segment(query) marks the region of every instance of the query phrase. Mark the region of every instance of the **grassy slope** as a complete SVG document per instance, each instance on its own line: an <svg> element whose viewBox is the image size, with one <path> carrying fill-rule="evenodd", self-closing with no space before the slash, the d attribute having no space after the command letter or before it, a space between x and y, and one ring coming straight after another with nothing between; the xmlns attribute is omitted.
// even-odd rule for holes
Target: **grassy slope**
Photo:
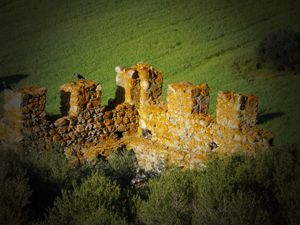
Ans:
<svg viewBox="0 0 300 225"><path fill-rule="evenodd" d="M115 85L114 66L119 65L128 66L140 61L148 62L165 73L165 89L168 83L185 80L197 83L207 82L211 88L211 114L215 111L216 95L219 90L231 90L254 93L260 97L259 110L262 118L268 118L259 126L274 132L276 144L298 143L300 135L298 127L300 123L300 88L300 76L289 75L283 76L274 76L269 71L255 72L255 48L264 35L273 30L284 26L300 30L300 2L296 0L260 0L254 1L226 0L147 0L144 4L137 0L112 0L108 1L84 0L63 1L17 0L13 2L6 0L0 0L0 76L3 77L14 74L29 74L27 78L19 81L17 86L32 85L45 86L49 89L47 111L51 113L57 113L59 101L59 85L72 80L72 73L79 71L88 78L101 82L104 88L103 103L113 96Z"/></svg>

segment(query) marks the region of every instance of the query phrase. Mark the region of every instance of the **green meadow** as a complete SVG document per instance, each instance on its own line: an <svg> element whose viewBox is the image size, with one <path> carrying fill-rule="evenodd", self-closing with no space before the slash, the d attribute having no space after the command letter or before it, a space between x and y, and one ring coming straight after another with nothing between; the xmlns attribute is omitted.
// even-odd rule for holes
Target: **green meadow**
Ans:
<svg viewBox="0 0 300 225"><path fill-rule="evenodd" d="M271 71L256 69L256 49L259 43L269 32L282 28L287 28L300 31L300 1L296 0L178 0L148 0L144 1L132 0L74 0L70 1L48 0L0 0L0 79L16 87L33 85L44 86L48 88L47 103L47 112L52 114L59 113L59 85L75 80L73 73L80 72L87 78L101 83L104 91L102 103L106 104L108 99L114 96L116 75L114 69L116 65L129 66L142 61L150 64L164 73L164 95L166 95L166 88L169 83L181 81L189 81L195 83L208 83L211 89L211 101L210 112L215 115L216 96L220 90L231 90L244 93L252 93L259 96L259 114L258 119L259 127L274 132L276 145L293 144L299 143L300 107L300 74L282 73L278 74ZM1 102L3 105L3 95L1 91Z"/></svg>

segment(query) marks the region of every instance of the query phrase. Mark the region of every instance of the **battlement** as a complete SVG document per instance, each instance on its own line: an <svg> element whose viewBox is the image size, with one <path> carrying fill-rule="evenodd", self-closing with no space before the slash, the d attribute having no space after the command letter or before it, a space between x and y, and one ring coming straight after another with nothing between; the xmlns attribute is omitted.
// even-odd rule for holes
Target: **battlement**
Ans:
<svg viewBox="0 0 300 225"><path fill-rule="evenodd" d="M41 142L47 147L50 143L56 142L63 146L68 157L77 160L84 158L91 160L91 154L94 160L101 155L107 157L107 149L112 149L111 143L117 143L121 140L127 140L126 145L136 150L137 157L141 163L151 161L149 157L156 155L170 162L188 167L205 158L205 154L211 151L216 151L222 153L230 153L238 151L253 153L269 147L273 136L269 133L258 129L256 123L258 100L257 96L240 94L233 92L219 92L217 99L216 117L208 114L209 106L209 86L205 84L194 85L187 82L182 82L169 85L166 103L161 100L162 92L163 76L161 72L146 64L138 64L130 68L118 68L116 82L117 86L115 99L111 100L108 106L101 106L101 99L102 89L100 84L89 80L80 80L65 84L60 87L61 97L60 107L61 111L60 117L54 121L49 119L45 111L47 88L32 87L13 90L5 90L4 119L2 123L2 130L10 128L8 132L2 132L0 136L1 142L17 142L23 146L36 145ZM156 147L152 152L145 143Z"/></svg>
<svg viewBox="0 0 300 225"><path fill-rule="evenodd" d="M233 92L219 92L217 100L216 115L217 113L217 123L228 127L237 129L241 127L246 126L252 127L256 125L257 118L258 102L258 97L253 95L246 95L240 94Z"/></svg>
<svg viewBox="0 0 300 225"><path fill-rule="evenodd" d="M71 117L76 117L83 109L88 108L95 108L99 106L101 101L102 88L100 84L94 82L89 80L79 80L76 82L68 83L63 85L60 87L61 93L61 105L60 107L62 115L68 115Z"/></svg>
<svg viewBox="0 0 300 225"><path fill-rule="evenodd" d="M117 87L116 99L123 99L125 103L127 103L139 107L141 103L141 105L156 104L161 101L162 92L163 76L161 72L156 70L151 66L147 64L137 64L137 65L127 68L122 69L117 75L116 81Z"/></svg>
<svg viewBox="0 0 300 225"><path fill-rule="evenodd" d="M209 104L209 88L207 84L193 85L191 83L181 82L182 83L170 84L168 87L168 94L167 98L168 106L168 111L170 116L177 117L178 119L182 119L191 115L200 113L204 114L208 114Z"/></svg>

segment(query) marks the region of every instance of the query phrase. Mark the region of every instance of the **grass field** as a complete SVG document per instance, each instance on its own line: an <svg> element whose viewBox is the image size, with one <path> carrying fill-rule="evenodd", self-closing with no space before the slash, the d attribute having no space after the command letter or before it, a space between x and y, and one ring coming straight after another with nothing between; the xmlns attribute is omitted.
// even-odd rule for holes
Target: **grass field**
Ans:
<svg viewBox="0 0 300 225"><path fill-rule="evenodd" d="M73 80L73 72L80 72L90 79L96 80L102 84L104 91L102 103L106 103L108 99L114 95L115 77L114 67L118 65L129 66L141 61L146 62L164 72L164 93L168 83L180 81L190 81L194 83L207 82L211 88L211 113L215 114L216 93L221 90L231 90L259 95L259 126L273 132L275 136L275 144L299 143L300 135L299 129L300 121L300 74L273 74L270 70L255 71L255 49L262 38L268 33L279 28L290 28L300 31L300 0L243 0L149 0L145 1L131 0L74 0L70 1L48 0L0 0L0 80L8 80L10 84L18 86L31 85L40 85L48 88L47 112L52 113L59 113L59 85Z"/></svg>

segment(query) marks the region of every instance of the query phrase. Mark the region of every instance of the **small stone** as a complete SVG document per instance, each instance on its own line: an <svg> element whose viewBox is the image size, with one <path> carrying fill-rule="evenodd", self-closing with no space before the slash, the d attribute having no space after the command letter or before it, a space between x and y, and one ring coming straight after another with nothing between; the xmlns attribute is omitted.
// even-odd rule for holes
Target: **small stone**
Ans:
<svg viewBox="0 0 300 225"><path fill-rule="evenodd" d="M65 117L64 117L57 119L54 123L54 124L56 127L60 127L65 126L69 124L69 120Z"/></svg>
<svg viewBox="0 0 300 225"><path fill-rule="evenodd" d="M83 125L79 125L76 127L76 131L79 132L79 133L84 131L85 130L85 126Z"/></svg>
<svg viewBox="0 0 300 225"><path fill-rule="evenodd" d="M60 135L56 134L57 135L54 135L52 139L54 140L52 141L60 141L61 139Z"/></svg>
<svg viewBox="0 0 300 225"><path fill-rule="evenodd" d="M56 135L56 133L55 129L50 129L49 133L52 137L55 133Z"/></svg>

